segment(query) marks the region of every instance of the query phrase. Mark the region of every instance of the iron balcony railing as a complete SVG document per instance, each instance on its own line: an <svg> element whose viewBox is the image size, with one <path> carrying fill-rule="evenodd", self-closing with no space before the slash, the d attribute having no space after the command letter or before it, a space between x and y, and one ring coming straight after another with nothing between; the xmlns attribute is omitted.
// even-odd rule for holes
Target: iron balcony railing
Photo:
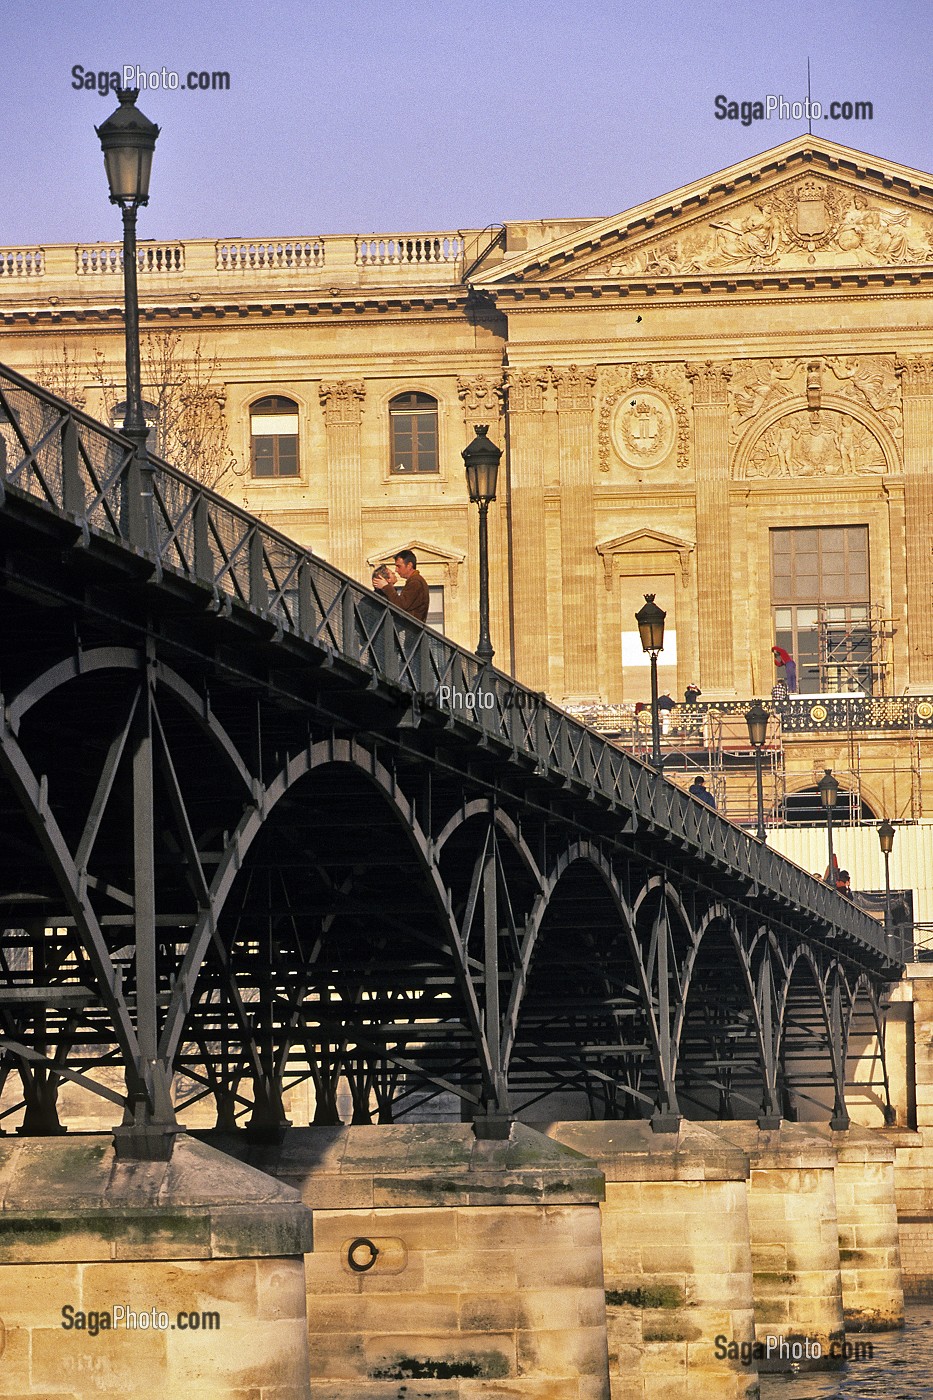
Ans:
<svg viewBox="0 0 933 1400"><path fill-rule="evenodd" d="M181 577L211 592L217 610L245 609L285 632L409 696L412 706L480 730L486 743L556 784L573 790L643 830L698 856L739 883L747 891L796 908L892 966L878 923L801 869L529 689L479 661L475 655L388 605L372 592L186 474L153 457L150 470L142 469L128 440L5 367L0 367L0 508L6 496L26 499L71 521L89 544L94 536L115 541L149 560L155 570Z"/></svg>
<svg viewBox="0 0 933 1400"><path fill-rule="evenodd" d="M890 696L841 693L837 695L795 695L776 704L767 696L763 703L779 722L782 733L809 733L844 730L881 731L933 730L933 694ZM703 702L694 705L678 704L671 713L669 736L670 741L708 737L721 719L736 720L744 729L744 714L753 702L750 696L744 700ZM624 703L580 706L579 717L602 733L634 743L650 738L650 714L646 708L636 715L634 705Z"/></svg>

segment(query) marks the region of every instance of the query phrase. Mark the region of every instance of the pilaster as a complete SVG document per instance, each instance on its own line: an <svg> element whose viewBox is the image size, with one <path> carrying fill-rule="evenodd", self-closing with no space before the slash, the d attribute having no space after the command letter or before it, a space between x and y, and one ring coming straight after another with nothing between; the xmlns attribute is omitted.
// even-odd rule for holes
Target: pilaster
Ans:
<svg viewBox="0 0 933 1400"><path fill-rule="evenodd" d="M929 606L933 590L933 552L929 543L933 524L933 463L930 456L933 439L933 356L912 356L897 359L895 368L900 380L903 399L903 460L907 529L906 550L909 683L914 690L933 683L933 610Z"/></svg>
<svg viewBox="0 0 933 1400"><path fill-rule="evenodd" d="M548 368L508 371L508 428L511 516L513 545L513 606L515 622L515 675L521 683L542 691L548 687L549 655L547 616L547 560L544 491L545 487L545 396L552 377Z"/></svg>
<svg viewBox="0 0 933 1400"><path fill-rule="evenodd" d="M729 503L729 418L728 389L733 367L727 362L708 361L686 365L693 387L696 481L697 596L700 684L706 692L731 691L735 686L733 650L732 582L731 571L732 549Z"/></svg>
<svg viewBox="0 0 933 1400"><path fill-rule="evenodd" d="M328 519L329 561L353 577L360 577L364 567L361 509L361 450L360 429L365 390L363 381L336 381L320 385L320 399L325 419L327 443Z"/></svg>
<svg viewBox="0 0 933 1400"><path fill-rule="evenodd" d="M508 474L503 461L499 473L496 500L488 514L489 546L490 631L495 651L495 666L507 671L511 665L509 616L510 544L508 532L509 490ZM476 375L468 378L457 376L457 392L462 406L464 428L461 449L473 439L478 425L487 425L489 438L500 448L505 448L505 426L502 420L505 386L501 376ZM470 578L475 582L472 605L478 613L478 556L475 511L471 508L470 532ZM467 644L474 645L472 620ZM458 448L451 460L460 464Z"/></svg>
<svg viewBox="0 0 933 1400"><path fill-rule="evenodd" d="M596 369L573 366L553 373L557 393L560 477L562 606L565 699L584 700L597 698L596 625L597 614L595 509L593 483L595 441L593 416Z"/></svg>

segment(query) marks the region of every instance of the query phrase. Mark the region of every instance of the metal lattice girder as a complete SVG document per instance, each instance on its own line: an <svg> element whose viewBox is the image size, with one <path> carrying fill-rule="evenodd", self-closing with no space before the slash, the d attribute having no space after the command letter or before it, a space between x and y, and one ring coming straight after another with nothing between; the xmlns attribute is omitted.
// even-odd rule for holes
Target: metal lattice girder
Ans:
<svg viewBox="0 0 933 1400"><path fill-rule="evenodd" d="M336 1115L339 1083L349 1084L356 1118L390 1117L442 1092L493 1115L557 1091L580 1093L598 1113L710 1111L714 1101L771 1115L796 1087L824 1084L840 1116L855 1000L868 998L880 1043L880 988L899 971L879 926L850 903L567 715L164 463L155 462L152 520L141 535L129 446L122 438L10 372L0 370L2 597L0 763L0 903L11 901L0 938L0 1023L7 1056L52 1131L58 1079L99 1085L112 1098L111 1067L124 1066L126 1113L171 1127L170 1080L180 1070L196 1096L212 1093L224 1122L250 1117L257 1132L278 1129L285 1084L310 1077L322 1122Z"/></svg>

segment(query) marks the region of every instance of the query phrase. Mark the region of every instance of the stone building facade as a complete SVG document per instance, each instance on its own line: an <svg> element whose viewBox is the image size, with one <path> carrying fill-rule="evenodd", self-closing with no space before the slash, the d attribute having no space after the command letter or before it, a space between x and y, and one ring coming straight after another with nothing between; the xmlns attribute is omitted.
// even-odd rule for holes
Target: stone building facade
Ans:
<svg viewBox="0 0 933 1400"><path fill-rule="evenodd" d="M735 705L772 690L774 642L797 654L801 691L911 698L890 726L877 707L857 737L869 777L859 791L873 814L915 818L933 812L917 756L933 711L933 553L930 546L933 425L933 177L807 135L612 218L522 222L458 233L141 244L140 283L144 332L175 335L182 355L212 359L235 468L221 488L349 573L367 580L372 564L411 544L432 589L433 619L458 641L473 646L477 630L477 530L459 455L479 422L505 450L498 501L490 513L495 662L564 704L621 705L648 699L648 673L633 614L650 592L668 615L659 682L676 696L696 682L706 704ZM117 246L0 249L0 360L68 388L96 415L111 416L122 363L121 279ZM788 763L788 787L809 788L825 766L854 771L852 726L826 725L814 700Z"/></svg>

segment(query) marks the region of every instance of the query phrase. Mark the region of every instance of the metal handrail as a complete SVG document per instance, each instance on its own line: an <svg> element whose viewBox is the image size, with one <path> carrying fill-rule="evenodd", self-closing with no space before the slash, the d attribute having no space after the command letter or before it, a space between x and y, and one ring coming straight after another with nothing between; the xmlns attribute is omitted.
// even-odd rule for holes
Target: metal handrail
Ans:
<svg viewBox="0 0 933 1400"><path fill-rule="evenodd" d="M0 455L2 492L26 499L73 521L88 543L93 536L117 542L149 560L153 567L211 591L217 610L244 609L272 623L279 634L289 634L373 675L385 686L410 697L411 704L480 731L487 742L614 812L634 819L635 828L673 841L678 848L724 867L752 895L765 895L785 907L792 905L891 964L876 922L803 870L543 698L454 643L381 600L373 592L188 475L150 455L150 470L140 466L129 440L6 367L0 366L0 433L7 449Z"/></svg>

